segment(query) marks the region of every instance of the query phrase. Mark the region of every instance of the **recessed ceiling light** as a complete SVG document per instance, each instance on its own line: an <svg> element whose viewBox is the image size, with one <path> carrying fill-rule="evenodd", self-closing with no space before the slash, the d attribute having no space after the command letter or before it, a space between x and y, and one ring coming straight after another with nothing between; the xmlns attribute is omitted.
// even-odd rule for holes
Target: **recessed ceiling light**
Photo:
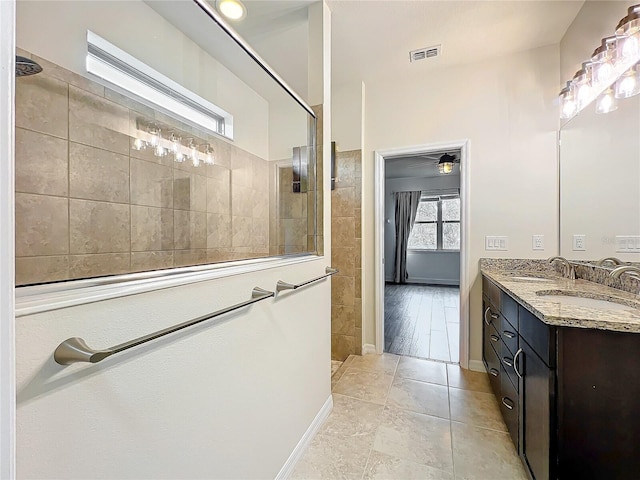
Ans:
<svg viewBox="0 0 640 480"><path fill-rule="evenodd" d="M246 16L247 11L245 5L239 0L216 0L216 6L219 12L227 18L231 20L238 21L244 19Z"/></svg>

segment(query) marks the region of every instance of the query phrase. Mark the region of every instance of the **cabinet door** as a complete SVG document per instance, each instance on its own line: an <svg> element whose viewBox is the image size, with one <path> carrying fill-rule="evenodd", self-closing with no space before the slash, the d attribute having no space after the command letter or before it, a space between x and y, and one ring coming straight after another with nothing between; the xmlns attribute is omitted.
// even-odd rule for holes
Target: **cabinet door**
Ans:
<svg viewBox="0 0 640 480"><path fill-rule="evenodd" d="M535 480L547 480L554 477L554 466L551 459L555 457L555 442L552 438L552 420L555 414L554 408L554 372L544 363L527 343L521 337L520 344L522 351L517 366L522 374L521 393L521 419L522 437L521 453Z"/></svg>

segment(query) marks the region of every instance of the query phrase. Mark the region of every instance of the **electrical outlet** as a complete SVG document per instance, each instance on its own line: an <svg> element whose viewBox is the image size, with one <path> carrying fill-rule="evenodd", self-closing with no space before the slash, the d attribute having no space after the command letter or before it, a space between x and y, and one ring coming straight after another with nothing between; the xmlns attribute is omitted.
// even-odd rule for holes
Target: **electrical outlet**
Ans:
<svg viewBox="0 0 640 480"><path fill-rule="evenodd" d="M485 236L485 250L502 251L508 250L508 236Z"/></svg>
<svg viewBox="0 0 640 480"><path fill-rule="evenodd" d="M532 238L532 249L535 250L544 250L544 235L533 235Z"/></svg>
<svg viewBox="0 0 640 480"><path fill-rule="evenodd" d="M584 251L586 250L585 246L586 242L586 235L580 234L575 234L577 235L573 235L573 251Z"/></svg>

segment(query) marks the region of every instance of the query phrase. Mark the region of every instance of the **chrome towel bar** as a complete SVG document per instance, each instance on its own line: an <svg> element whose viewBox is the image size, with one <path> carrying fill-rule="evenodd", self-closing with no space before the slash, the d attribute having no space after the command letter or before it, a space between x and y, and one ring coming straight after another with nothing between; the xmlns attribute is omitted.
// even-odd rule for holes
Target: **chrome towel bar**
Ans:
<svg viewBox="0 0 640 480"><path fill-rule="evenodd" d="M323 279L333 275L339 272L339 269L334 269L330 267L326 267L325 272L327 274L320 276L299 284L293 284L285 282L278 280L276 287L276 291L279 292L283 290L294 290L301 287Z"/></svg>
<svg viewBox="0 0 640 480"><path fill-rule="evenodd" d="M67 365L80 362L97 363L110 356L148 342L211 319L225 314L268 298L275 296L275 292L265 290L256 286L252 291L251 299L194 319L169 327L164 329L103 350L95 350L88 346L83 338L75 337L69 338L60 344L56 349L54 353L54 359L58 364Z"/></svg>

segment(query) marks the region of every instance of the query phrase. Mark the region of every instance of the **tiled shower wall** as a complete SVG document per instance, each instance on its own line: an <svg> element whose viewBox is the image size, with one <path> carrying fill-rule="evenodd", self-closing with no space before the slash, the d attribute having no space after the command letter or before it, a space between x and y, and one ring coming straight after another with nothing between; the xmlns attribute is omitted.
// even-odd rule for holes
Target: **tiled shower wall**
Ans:
<svg viewBox="0 0 640 480"><path fill-rule="evenodd" d="M332 203L332 265L341 271L332 278L332 360L345 360L349 354L361 354L362 344L361 253L361 150L336 153L336 175L335 190L331 191Z"/></svg>
<svg viewBox="0 0 640 480"><path fill-rule="evenodd" d="M269 188L269 162L133 101L111 90L38 57L32 57L45 68L42 74L16 79L16 281L17 285L99 276L264 256L269 254ZM138 151L132 148L136 125L139 120L156 123L175 132L183 138L194 137L199 144L211 143L215 151L216 165L194 167L189 162L177 163L169 156L156 158L149 149ZM31 57L28 52L20 51L21 55Z"/></svg>

